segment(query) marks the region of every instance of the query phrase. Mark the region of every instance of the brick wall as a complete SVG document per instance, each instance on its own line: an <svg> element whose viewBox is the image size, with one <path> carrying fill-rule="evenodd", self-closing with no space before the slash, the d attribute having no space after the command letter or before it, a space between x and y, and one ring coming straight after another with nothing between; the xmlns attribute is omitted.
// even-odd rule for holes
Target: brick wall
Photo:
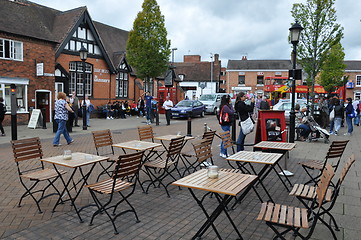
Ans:
<svg viewBox="0 0 361 240"><path fill-rule="evenodd" d="M44 76L36 77L36 63L44 63L44 73L54 73L55 65L54 58L55 60L55 55L54 51L55 43L48 42L29 38L15 36L3 33L0 33L0 38L19 41L23 42L23 61L17 61L0 59L0 76L3 77L24 78L29 80L28 91L28 107L35 107L35 90L44 89L54 92L55 79L54 76ZM27 124L29 114L18 114L17 117L19 124ZM7 116L4 121L4 125L9 124L10 116Z"/></svg>

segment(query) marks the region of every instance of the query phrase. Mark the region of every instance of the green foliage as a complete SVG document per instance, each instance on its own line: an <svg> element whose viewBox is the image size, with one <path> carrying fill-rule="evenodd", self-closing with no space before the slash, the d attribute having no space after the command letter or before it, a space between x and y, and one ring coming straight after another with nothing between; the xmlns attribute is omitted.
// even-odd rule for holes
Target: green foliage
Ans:
<svg viewBox="0 0 361 240"><path fill-rule="evenodd" d="M335 0L309 0L304 4L300 3L294 4L291 12L293 17L305 28L301 34L300 42L298 46L298 55L299 61L303 68L303 70L306 74L306 82L310 84L314 85L316 76L318 75L328 55L328 53L332 46L339 43L343 36L343 29L340 25L336 23L336 11L333 5L334 5Z"/></svg>
<svg viewBox="0 0 361 240"><path fill-rule="evenodd" d="M164 18L156 1L157 0L144 0L142 7L143 11L139 12L133 24L133 29L130 31L126 49L127 59L130 65L135 68L137 77L148 80L151 78L155 78L163 74L166 70L168 66L168 62L171 51L170 48L170 42L167 38L167 31L165 27Z"/></svg>
<svg viewBox="0 0 361 240"><path fill-rule="evenodd" d="M328 93L335 91L336 87L342 86L344 85L343 80L344 71L346 66L344 63L344 58L345 54L342 47L341 43L339 43L332 46L332 47L329 51L326 58L321 67L321 71L320 75L319 82L324 88Z"/></svg>

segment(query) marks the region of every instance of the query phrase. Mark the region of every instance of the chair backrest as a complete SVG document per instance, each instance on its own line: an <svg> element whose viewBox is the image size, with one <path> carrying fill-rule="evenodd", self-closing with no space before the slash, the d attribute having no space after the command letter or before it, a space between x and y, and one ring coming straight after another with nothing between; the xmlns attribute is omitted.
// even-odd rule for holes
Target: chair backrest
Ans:
<svg viewBox="0 0 361 240"><path fill-rule="evenodd" d="M101 155L100 152L100 148L104 149L103 150L107 147L109 148L112 154L114 154L113 142L110 130L108 128L107 130L93 131L92 130L93 139L97 153L97 155ZM104 154L108 154L110 153L106 153Z"/></svg>
<svg viewBox="0 0 361 240"><path fill-rule="evenodd" d="M202 137L203 140L206 140L210 142L210 145L212 145L213 141L216 131L207 131L206 133L205 131Z"/></svg>
<svg viewBox="0 0 361 240"><path fill-rule="evenodd" d="M327 161L328 162L329 159L335 159L332 165L334 169L334 171L336 171L338 167L342 156L349 141L350 140L345 140L347 141L333 141L330 146L325 158L325 165Z"/></svg>
<svg viewBox="0 0 361 240"><path fill-rule="evenodd" d="M173 157L178 154L180 154L183 146L185 136L183 136L176 138L172 139L169 145L167 157Z"/></svg>
<svg viewBox="0 0 361 240"><path fill-rule="evenodd" d="M139 138L140 141L151 139L153 141L154 141L153 136L154 138L154 134L153 131L152 126L148 125L144 126L138 126L138 130Z"/></svg>
<svg viewBox="0 0 361 240"><path fill-rule="evenodd" d="M37 137L33 138L31 138L11 141L14 157L15 161L18 162L31 159L41 159L43 155L40 139Z"/></svg>
<svg viewBox="0 0 361 240"><path fill-rule="evenodd" d="M233 142L232 140L230 131L225 131L227 132L220 133L220 137L221 136L224 148L232 147L233 146Z"/></svg>
<svg viewBox="0 0 361 240"><path fill-rule="evenodd" d="M209 140L202 140L192 143L195 153L197 160L197 161L201 163L210 158L212 158L211 143Z"/></svg>
<svg viewBox="0 0 361 240"><path fill-rule="evenodd" d="M141 152L137 152L129 154L124 155L120 155L119 158L116 163L115 170L112 175L113 179L128 177L128 178L138 174L141 167L143 155L144 155L144 151L139 151Z"/></svg>
<svg viewBox="0 0 361 240"><path fill-rule="evenodd" d="M316 191L317 195L316 199L319 207L321 207L326 194L328 188L331 182L332 177L334 176L334 172L333 168L330 164L326 164L326 165L322 173L319 184L317 186Z"/></svg>
<svg viewBox="0 0 361 240"><path fill-rule="evenodd" d="M349 171L349 170L355 161L355 156L353 153L349 158L347 162L345 164L341 172L340 177L338 183L338 185L341 185L344 179Z"/></svg>

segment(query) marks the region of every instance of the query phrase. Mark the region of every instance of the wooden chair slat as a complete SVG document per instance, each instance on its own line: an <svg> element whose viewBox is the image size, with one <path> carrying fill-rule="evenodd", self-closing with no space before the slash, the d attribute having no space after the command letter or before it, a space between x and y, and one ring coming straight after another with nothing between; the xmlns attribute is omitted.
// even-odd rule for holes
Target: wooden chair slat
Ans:
<svg viewBox="0 0 361 240"><path fill-rule="evenodd" d="M308 210L306 208L302 208L301 211L301 224L302 228L309 228L308 215Z"/></svg>
<svg viewBox="0 0 361 240"><path fill-rule="evenodd" d="M267 209L264 219L266 221L270 221L271 219L274 207L274 204L272 203L268 203Z"/></svg>
<svg viewBox="0 0 361 240"><path fill-rule="evenodd" d="M294 209L294 225L295 227L299 227L303 226L301 224L301 209L297 207L295 208Z"/></svg>
<svg viewBox="0 0 361 240"><path fill-rule="evenodd" d="M280 224L284 224L286 223L287 207L288 206L282 205L281 208L280 216L279 218L279 222Z"/></svg>
<svg viewBox="0 0 361 240"><path fill-rule="evenodd" d="M290 226L293 226L294 224L294 207L290 206L287 206L287 222L286 224Z"/></svg>
<svg viewBox="0 0 361 240"><path fill-rule="evenodd" d="M280 204L275 204L275 206L272 219L271 221L275 223L278 223L279 219L280 210L281 206Z"/></svg>

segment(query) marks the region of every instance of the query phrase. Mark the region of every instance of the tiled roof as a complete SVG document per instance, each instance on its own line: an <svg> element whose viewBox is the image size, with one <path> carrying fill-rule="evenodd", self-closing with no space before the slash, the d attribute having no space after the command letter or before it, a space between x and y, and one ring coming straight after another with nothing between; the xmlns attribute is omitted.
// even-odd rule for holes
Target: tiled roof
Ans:
<svg viewBox="0 0 361 240"><path fill-rule="evenodd" d="M228 60L227 70L268 70L266 69L273 70L283 70L292 69L292 65L291 60Z"/></svg>
<svg viewBox="0 0 361 240"><path fill-rule="evenodd" d="M352 60L348 60L343 62L345 63L343 64L346 64L346 66L345 70L361 70L361 61Z"/></svg>
<svg viewBox="0 0 361 240"><path fill-rule="evenodd" d="M57 45L55 51L58 51L61 45L71 32L80 19L88 9L85 7L81 7L69 10L64 12L50 8L25 0L10 1L6 0L0 0L0 32L4 32L43 40L55 42ZM94 21L93 22L103 44L106 52L114 67L118 66L120 62L124 57L128 32L123 30L119 29Z"/></svg>
<svg viewBox="0 0 361 240"><path fill-rule="evenodd" d="M175 67L175 73L177 77L177 80L179 75L184 75L184 77L183 81L190 81L203 82L210 81L211 77L211 62L176 62L178 63L174 63ZM213 81L217 81L219 80L220 70L220 62L217 68L216 65L213 66Z"/></svg>
<svg viewBox="0 0 361 240"><path fill-rule="evenodd" d="M93 21L94 24L99 34L100 38L104 45L106 51L108 55L116 68L124 57L125 56L126 46L127 41L129 32L124 30L123 30L103 24L99 22Z"/></svg>

